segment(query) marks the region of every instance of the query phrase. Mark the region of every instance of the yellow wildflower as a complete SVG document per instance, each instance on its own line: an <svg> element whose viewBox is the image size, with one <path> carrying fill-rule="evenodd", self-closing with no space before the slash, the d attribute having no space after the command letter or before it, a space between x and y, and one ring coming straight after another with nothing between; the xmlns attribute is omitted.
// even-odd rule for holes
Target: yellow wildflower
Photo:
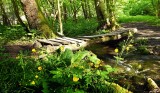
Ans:
<svg viewBox="0 0 160 93"><path fill-rule="evenodd" d="M34 54L36 51L36 49L33 48L32 51Z"/></svg>
<svg viewBox="0 0 160 93"><path fill-rule="evenodd" d="M128 51L130 47L126 47L127 52Z"/></svg>
<svg viewBox="0 0 160 93"><path fill-rule="evenodd" d="M129 36L133 36L133 35L129 30Z"/></svg>
<svg viewBox="0 0 160 93"><path fill-rule="evenodd" d="M95 65L91 62L88 64L91 66Z"/></svg>
<svg viewBox="0 0 160 93"><path fill-rule="evenodd" d="M40 67L39 65L38 70L41 71L42 69L41 65Z"/></svg>
<svg viewBox="0 0 160 93"><path fill-rule="evenodd" d="M84 69L84 66L80 66L81 69Z"/></svg>
<svg viewBox="0 0 160 93"><path fill-rule="evenodd" d="M97 64L100 64L102 62L99 60L98 59Z"/></svg>
<svg viewBox="0 0 160 93"><path fill-rule="evenodd" d="M35 85L35 81L33 81L32 80L31 85Z"/></svg>
<svg viewBox="0 0 160 93"><path fill-rule="evenodd" d="M97 68L99 67L99 64L97 64L93 65Z"/></svg>
<svg viewBox="0 0 160 93"><path fill-rule="evenodd" d="M127 46L131 47L134 45L131 44Z"/></svg>
<svg viewBox="0 0 160 93"><path fill-rule="evenodd" d="M119 52L118 48L117 48L114 50L117 54Z"/></svg>
<svg viewBox="0 0 160 93"><path fill-rule="evenodd" d="M36 75L35 78L38 78L38 75Z"/></svg>
<svg viewBox="0 0 160 93"><path fill-rule="evenodd" d="M20 57L21 56L17 56L16 59L19 59Z"/></svg>
<svg viewBox="0 0 160 93"><path fill-rule="evenodd" d="M80 79L78 77L74 76L73 79L74 82L76 82Z"/></svg>
<svg viewBox="0 0 160 93"><path fill-rule="evenodd" d="M60 52L61 50L62 52L66 50L65 49L64 46L61 46L60 48Z"/></svg>

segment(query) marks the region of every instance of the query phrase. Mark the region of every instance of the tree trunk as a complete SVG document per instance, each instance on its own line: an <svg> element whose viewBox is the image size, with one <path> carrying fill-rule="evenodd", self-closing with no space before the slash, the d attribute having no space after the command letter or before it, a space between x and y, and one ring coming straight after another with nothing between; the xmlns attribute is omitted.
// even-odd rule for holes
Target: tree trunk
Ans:
<svg viewBox="0 0 160 93"><path fill-rule="evenodd" d="M5 8L4 8L2 0L0 0L0 7L2 11L3 24L4 25L10 26L11 24L9 19L5 11Z"/></svg>
<svg viewBox="0 0 160 93"><path fill-rule="evenodd" d="M65 3L63 3L63 12L64 20L66 23L67 18L68 20L67 13L67 7Z"/></svg>
<svg viewBox="0 0 160 93"><path fill-rule="evenodd" d="M88 17L91 18L92 18L91 6L90 5L89 0L87 1L88 5Z"/></svg>
<svg viewBox="0 0 160 93"><path fill-rule="evenodd" d="M159 20L160 18L160 0L158 0L157 7L158 7L157 12L159 13L157 13Z"/></svg>
<svg viewBox="0 0 160 93"><path fill-rule="evenodd" d="M81 2L83 13L86 20L88 17L88 7L87 9L88 5L87 7L87 1L85 0L81 0Z"/></svg>
<svg viewBox="0 0 160 93"><path fill-rule="evenodd" d="M38 30L38 34L39 34L44 37L47 38L56 37L56 34L53 34L53 31L49 25L42 12L38 4L39 0L21 0L21 1L23 8L25 14L29 24L29 26L31 29L35 29Z"/></svg>
<svg viewBox="0 0 160 93"><path fill-rule="evenodd" d="M59 0L57 1L58 9L58 17L60 30L60 34L63 35L63 28L62 22L61 18L62 20L61 16L61 12L60 1Z"/></svg>
<svg viewBox="0 0 160 93"><path fill-rule="evenodd" d="M29 33L29 30L27 26L25 25L20 17L19 11L18 7L17 0L11 0L12 4L13 4L14 12L17 18L20 23L24 28L27 33Z"/></svg>
<svg viewBox="0 0 160 93"><path fill-rule="evenodd" d="M109 2L105 2L107 3L108 14L109 12L110 25L112 30L116 30L116 25L117 27L116 23L117 25L115 15L114 13L115 9L115 1L113 0L105 0Z"/></svg>
<svg viewBox="0 0 160 93"><path fill-rule="evenodd" d="M99 24L98 28L96 29L108 29L115 30L116 26L117 26L116 21L114 15L114 9L112 9L114 4L113 0L106 0L106 7L104 1L105 0L94 0L95 4L96 11L97 17Z"/></svg>

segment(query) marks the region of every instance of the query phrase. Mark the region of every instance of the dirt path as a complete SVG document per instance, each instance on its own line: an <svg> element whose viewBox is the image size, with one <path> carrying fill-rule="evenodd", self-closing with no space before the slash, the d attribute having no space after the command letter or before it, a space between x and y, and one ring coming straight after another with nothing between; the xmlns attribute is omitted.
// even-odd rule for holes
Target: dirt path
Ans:
<svg viewBox="0 0 160 93"><path fill-rule="evenodd" d="M154 39L152 40L160 40L160 26L153 26L149 25L146 23L128 23L126 24L122 24L122 26L127 28L128 27L133 28L137 28L138 30L137 34L136 32L136 37L139 38L144 38L142 37L149 39L150 40ZM160 45L160 42L151 42L158 46Z"/></svg>
<svg viewBox="0 0 160 93"><path fill-rule="evenodd" d="M144 23L138 22L140 23L130 23L122 24L123 27L128 28L137 28L138 30L138 31L135 36L136 39L143 39L143 38L148 40L148 48L150 48L153 53L153 54L160 55L160 26L153 26L146 24L148 23Z"/></svg>

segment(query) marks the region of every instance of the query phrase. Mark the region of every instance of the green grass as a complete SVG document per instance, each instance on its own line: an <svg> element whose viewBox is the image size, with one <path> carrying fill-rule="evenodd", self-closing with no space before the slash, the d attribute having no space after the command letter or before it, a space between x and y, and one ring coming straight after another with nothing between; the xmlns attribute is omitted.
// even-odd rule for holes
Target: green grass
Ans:
<svg viewBox="0 0 160 93"><path fill-rule="evenodd" d="M137 22L144 22L148 23L152 25L155 25L160 26L160 19L159 19L154 16L150 16L146 15L147 16L142 15L138 15L136 16L122 16L118 18L118 22L120 23L124 23Z"/></svg>

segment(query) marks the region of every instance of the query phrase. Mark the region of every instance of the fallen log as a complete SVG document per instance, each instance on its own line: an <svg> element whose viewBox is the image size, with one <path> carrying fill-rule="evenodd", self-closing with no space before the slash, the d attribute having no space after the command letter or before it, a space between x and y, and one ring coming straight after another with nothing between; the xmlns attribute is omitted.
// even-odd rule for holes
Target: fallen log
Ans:
<svg viewBox="0 0 160 93"><path fill-rule="evenodd" d="M160 89L154 80L150 78L148 78L147 77L148 87L150 91L149 93L160 93Z"/></svg>
<svg viewBox="0 0 160 93"><path fill-rule="evenodd" d="M114 93L134 93L126 89L115 83L112 83L105 81L105 83L108 87L109 86L114 89Z"/></svg>

